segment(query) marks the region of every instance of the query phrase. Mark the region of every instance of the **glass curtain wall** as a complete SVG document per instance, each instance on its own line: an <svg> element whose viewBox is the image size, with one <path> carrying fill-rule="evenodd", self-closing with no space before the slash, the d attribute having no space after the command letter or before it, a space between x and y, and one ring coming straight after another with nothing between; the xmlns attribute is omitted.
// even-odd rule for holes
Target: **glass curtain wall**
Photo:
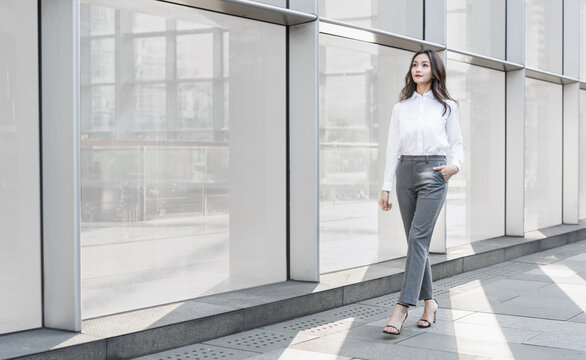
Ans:
<svg viewBox="0 0 586 360"><path fill-rule="evenodd" d="M286 280L285 201L285 27L153 1L84 1L81 8L81 148L82 152L81 181L82 300L84 318L176 301L219 292Z"/></svg>
<svg viewBox="0 0 586 360"><path fill-rule="evenodd" d="M562 74L563 52L562 46L563 42L562 28L563 20L563 1L543 0L525 0L525 63L527 67L539 69L559 74Z"/></svg>
<svg viewBox="0 0 586 360"><path fill-rule="evenodd" d="M525 99L525 231L530 231L562 223L562 85L556 84L534 79L526 78Z"/></svg>
<svg viewBox="0 0 586 360"><path fill-rule="evenodd" d="M19 331L42 326L41 237L41 208L39 152L39 94L37 1L8 0L0 2L0 334Z"/></svg>
<svg viewBox="0 0 586 360"><path fill-rule="evenodd" d="M448 192L446 217L447 225L447 247L504 235L505 219L505 72L480 67L456 61L448 61L448 86L450 93L458 102L460 125L464 142L464 164L459 174L451 179Z"/></svg>
<svg viewBox="0 0 586 360"><path fill-rule="evenodd" d="M399 101L399 92L402 87L412 53L378 45L321 34L320 39L320 264L321 273L373 263L405 255L406 244L402 224L397 206L388 212L379 211L377 203L382 185L388 128L393 105Z"/></svg>
<svg viewBox="0 0 586 360"><path fill-rule="evenodd" d="M364 27L380 29L386 31L400 34L419 39L423 38L423 18L424 0L363 0L359 1L353 0L320 0L319 4L320 16L339 21Z"/></svg>
<svg viewBox="0 0 586 360"><path fill-rule="evenodd" d="M505 59L506 0L493 0L489 1L481 0L447 0L447 46L451 49L463 50L469 52L501 59Z"/></svg>

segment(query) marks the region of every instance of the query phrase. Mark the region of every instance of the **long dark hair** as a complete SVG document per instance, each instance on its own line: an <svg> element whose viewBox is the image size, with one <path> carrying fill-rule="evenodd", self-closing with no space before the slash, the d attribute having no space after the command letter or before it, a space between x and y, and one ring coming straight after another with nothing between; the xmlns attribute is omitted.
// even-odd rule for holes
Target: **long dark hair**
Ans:
<svg viewBox="0 0 586 360"><path fill-rule="evenodd" d="M431 91L435 97L443 106L444 110L442 114L444 116L448 108L446 100L451 100L457 103L449 94L446 85L446 73L444 64L440 57L433 50L419 50L412 57L408 72L405 77L405 85L401 92L401 101L410 98L416 90L417 86L412 77L411 72L412 65L415 57L421 54L426 54L428 55L432 71Z"/></svg>

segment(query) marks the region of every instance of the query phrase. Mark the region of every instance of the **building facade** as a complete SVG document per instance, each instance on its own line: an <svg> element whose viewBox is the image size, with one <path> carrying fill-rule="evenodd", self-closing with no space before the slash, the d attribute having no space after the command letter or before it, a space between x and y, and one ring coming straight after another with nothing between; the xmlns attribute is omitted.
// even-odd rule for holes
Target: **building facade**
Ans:
<svg viewBox="0 0 586 360"><path fill-rule="evenodd" d="M586 217L586 0L370 0L360 1L342 0L127 0L0 0L0 334L42 327L80 331L81 320L285 280L319 281L319 275L405 256L406 246L399 211L382 212L378 208L389 120L415 51L422 48L439 51L447 64L449 92L458 101L465 156L462 171L450 181L448 197L432 240L432 252L497 237L516 236L558 224L576 224Z"/></svg>

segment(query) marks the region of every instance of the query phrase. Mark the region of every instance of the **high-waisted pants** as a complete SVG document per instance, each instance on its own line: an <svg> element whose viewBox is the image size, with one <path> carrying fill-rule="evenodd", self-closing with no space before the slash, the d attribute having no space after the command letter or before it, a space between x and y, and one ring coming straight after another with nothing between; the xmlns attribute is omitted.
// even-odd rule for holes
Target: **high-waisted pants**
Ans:
<svg viewBox="0 0 586 360"><path fill-rule="evenodd" d="M433 294L432 276L429 255L429 249L434 226L445 201L447 190L447 184L440 170L433 170L433 167L441 166L446 164L446 158L442 155L433 155L429 156L402 156L396 171L396 193L408 243L405 271L399 301L412 305L416 305L418 300L431 299Z"/></svg>

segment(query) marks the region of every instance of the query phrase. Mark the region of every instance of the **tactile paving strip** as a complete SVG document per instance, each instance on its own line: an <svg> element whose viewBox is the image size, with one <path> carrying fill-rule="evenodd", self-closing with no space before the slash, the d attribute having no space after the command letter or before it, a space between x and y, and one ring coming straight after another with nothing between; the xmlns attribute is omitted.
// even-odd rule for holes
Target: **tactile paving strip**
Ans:
<svg viewBox="0 0 586 360"><path fill-rule="evenodd" d="M198 344L187 346L138 358L137 359L143 360L242 360L257 355L257 353L241 351L232 349Z"/></svg>
<svg viewBox="0 0 586 360"><path fill-rule="evenodd" d="M388 316L388 309L380 307L364 305L360 304L352 304L354 305L344 306L344 307L332 310L322 313L323 315L328 316L336 320L339 320L351 318L355 321L368 322L384 317Z"/></svg>
<svg viewBox="0 0 586 360"><path fill-rule="evenodd" d="M302 333L314 336L321 336L325 334L333 333L344 330L352 327L352 321L346 319L334 321L320 317L305 317L270 326L266 329L278 332L297 333Z"/></svg>
<svg viewBox="0 0 586 360"><path fill-rule="evenodd" d="M209 341L206 344L255 352L260 353L267 352L281 348L285 348L293 344L315 338L306 334L292 333L288 334L275 332L262 329L257 329Z"/></svg>

